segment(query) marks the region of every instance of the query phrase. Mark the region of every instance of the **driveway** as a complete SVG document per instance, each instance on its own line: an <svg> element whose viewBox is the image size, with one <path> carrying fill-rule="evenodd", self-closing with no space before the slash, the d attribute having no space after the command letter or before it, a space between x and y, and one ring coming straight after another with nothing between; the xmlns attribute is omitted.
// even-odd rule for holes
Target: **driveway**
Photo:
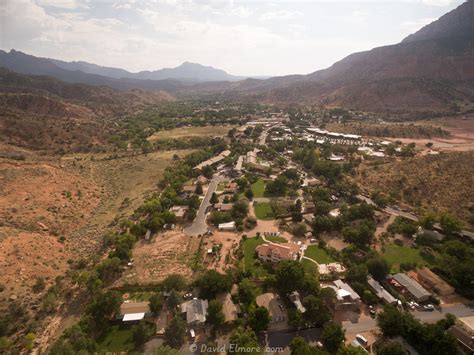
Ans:
<svg viewBox="0 0 474 355"><path fill-rule="evenodd" d="M190 226L184 229L184 233L188 236L193 236L202 235L208 231L208 227L206 223L206 211L210 205L210 201L212 194L216 191L218 184L223 179L218 176L212 179L210 183L205 196L201 204L194 220Z"/></svg>

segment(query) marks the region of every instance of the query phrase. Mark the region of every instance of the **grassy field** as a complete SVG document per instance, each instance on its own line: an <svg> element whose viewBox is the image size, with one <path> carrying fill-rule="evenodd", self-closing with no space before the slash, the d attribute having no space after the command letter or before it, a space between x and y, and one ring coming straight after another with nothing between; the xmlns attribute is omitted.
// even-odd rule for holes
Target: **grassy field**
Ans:
<svg viewBox="0 0 474 355"><path fill-rule="evenodd" d="M263 239L259 237L249 238L245 241L243 246L244 254L244 265L245 271L249 271L256 277L263 277L267 275L267 272L261 265L255 264L256 259L255 256L255 248L259 245L265 243Z"/></svg>
<svg viewBox="0 0 474 355"><path fill-rule="evenodd" d="M251 185L251 189L254 195L254 198L264 197L265 188L266 184L264 180L262 179L258 179L255 183Z"/></svg>
<svg viewBox="0 0 474 355"><path fill-rule="evenodd" d="M121 324L119 325L115 325L108 328L106 333L98 342L99 352L114 352L119 353L124 351L126 352L134 350L135 347L133 342L132 327L133 326Z"/></svg>
<svg viewBox="0 0 474 355"><path fill-rule="evenodd" d="M225 136L229 130L235 126L207 126L205 127L184 127L176 128L171 130L161 131L155 133L147 139L152 142L162 139L175 139L188 137Z"/></svg>
<svg viewBox="0 0 474 355"><path fill-rule="evenodd" d="M318 271L317 266L317 265L310 261L306 259L302 259L301 261L304 268L306 272L313 273L317 271Z"/></svg>
<svg viewBox="0 0 474 355"><path fill-rule="evenodd" d="M286 243L289 241L286 238L278 236L266 236L265 239L267 239L269 241L276 243Z"/></svg>
<svg viewBox="0 0 474 355"><path fill-rule="evenodd" d="M429 262L420 255L420 251L421 250L403 246L399 246L395 244L391 244L386 246L384 251L383 256L391 268L391 272L400 272L400 264L405 263L415 263L418 265L429 265Z"/></svg>
<svg viewBox="0 0 474 355"><path fill-rule="evenodd" d="M320 264L325 264L330 263L335 261L325 250L316 245L310 245L306 250L304 255L309 258L313 259L314 260Z"/></svg>
<svg viewBox="0 0 474 355"><path fill-rule="evenodd" d="M274 212L270 204L270 203L265 202L261 202L259 203L254 203L255 214L258 219L263 220L271 220L275 218Z"/></svg>

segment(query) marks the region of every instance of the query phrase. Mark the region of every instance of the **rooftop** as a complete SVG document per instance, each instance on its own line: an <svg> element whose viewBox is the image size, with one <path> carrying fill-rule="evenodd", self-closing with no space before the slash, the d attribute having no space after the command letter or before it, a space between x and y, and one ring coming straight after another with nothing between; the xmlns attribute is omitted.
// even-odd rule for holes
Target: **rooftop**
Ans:
<svg viewBox="0 0 474 355"><path fill-rule="evenodd" d="M425 289L416 281L405 274L401 273L396 273L398 274L393 275L393 279L394 279L400 284L408 290L408 292L418 299L432 295Z"/></svg>

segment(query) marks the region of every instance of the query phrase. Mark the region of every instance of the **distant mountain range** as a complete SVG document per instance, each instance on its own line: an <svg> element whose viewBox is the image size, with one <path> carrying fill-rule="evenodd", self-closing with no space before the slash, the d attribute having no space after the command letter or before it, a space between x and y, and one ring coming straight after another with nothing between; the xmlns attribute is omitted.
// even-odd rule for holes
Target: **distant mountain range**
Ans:
<svg viewBox="0 0 474 355"><path fill-rule="evenodd" d="M147 90L166 90L176 97L190 95L212 95L232 100L251 100L273 104L288 104L295 103L313 105L338 106L360 110L387 112L415 112L424 111L449 112L474 110L474 0L469 0L439 19L407 37L397 44L380 47L350 55L328 68L306 75L292 75L262 79L233 76L219 69L186 62L176 68L131 73L122 69L104 67L84 62L68 62L36 57L13 50L8 53L0 50L0 66L24 74L48 75L67 82L109 86L121 90L128 90L136 88Z"/></svg>
<svg viewBox="0 0 474 355"><path fill-rule="evenodd" d="M362 110L399 112L412 111L450 111L474 107L474 0L470 0L414 34L410 35L398 44L380 47L367 51L352 54L328 68L306 75L294 75L271 78L267 80L256 80L248 79L224 86L211 83L201 85L197 90L202 90L219 92L229 97L247 97L253 95L257 101L272 103L301 103L305 104L339 106Z"/></svg>
<svg viewBox="0 0 474 355"><path fill-rule="evenodd" d="M245 77L232 75L222 70L194 63L186 62L175 68L166 68L154 71L143 71L136 73L132 73L123 69L101 66L81 61L67 62L48 58L36 57L13 49L9 52L0 50L0 66L4 67L22 74L49 75L64 81L96 85L105 85L120 89L142 88L147 89L160 89L165 88L173 90L180 83L186 85L205 82L226 81L236 81L245 79Z"/></svg>

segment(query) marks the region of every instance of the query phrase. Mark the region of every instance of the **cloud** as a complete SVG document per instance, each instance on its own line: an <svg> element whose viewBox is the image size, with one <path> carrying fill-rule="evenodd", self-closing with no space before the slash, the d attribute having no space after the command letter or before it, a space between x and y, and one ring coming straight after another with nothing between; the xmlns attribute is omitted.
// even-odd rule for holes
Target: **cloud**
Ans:
<svg viewBox="0 0 474 355"><path fill-rule="evenodd" d="M440 7L445 7L451 5L453 2L453 0L422 0L422 3L429 6Z"/></svg>
<svg viewBox="0 0 474 355"><path fill-rule="evenodd" d="M297 18L303 16L303 13L299 11L281 10L276 10L278 11L273 11L264 13L258 18L262 21L283 20L288 20Z"/></svg>
<svg viewBox="0 0 474 355"><path fill-rule="evenodd" d="M83 9L87 9L88 7L86 4L76 0L37 0L37 4L41 6L51 7L61 9L66 9L70 10L82 8Z"/></svg>
<svg viewBox="0 0 474 355"><path fill-rule="evenodd" d="M426 25L427 25L436 20L436 18L421 18L421 19L403 22L400 26L400 28L410 33L413 33L419 30Z"/></svg>

